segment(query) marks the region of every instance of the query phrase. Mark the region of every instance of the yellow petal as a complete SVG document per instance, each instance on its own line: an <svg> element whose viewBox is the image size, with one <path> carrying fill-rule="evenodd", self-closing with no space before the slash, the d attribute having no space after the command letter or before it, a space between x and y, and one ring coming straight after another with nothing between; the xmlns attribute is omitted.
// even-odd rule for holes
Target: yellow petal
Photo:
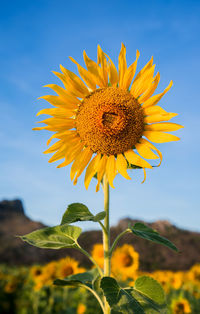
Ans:
<svg viewBox="0 0 200 314"><path fill-rule="evenodd" d="M107 65L107 61L105 55L100 46L99 44L97 50L97 54L98 64L102 65L101 66L101 69L99 66L99 71L103 80L105 88L107 85L108 87L108 78Z"/></svg>
<svg viewBox="0 0 200 314"><path fill-rule="evenodd" d="M93 78L92 74L86 70L80 65L71 57L69 57L71 61L75 63L76 64L80 75L87 85L87 86L93 90L97 89L96 88L96 83L94 79Z"/></svg>
<svg viewBox="0 0 200 314"><path fill-rule="evenodd" d="M180 125L175 123L165 122L163 123L158 123L149 125L145 125L145 131L161 131L166 132L175 131L180 129L184 127Z"/></svg>
<svg viewBox="0 0 200 314"><path fill-rule="evenodd" d="M99 190L100 184L102 180L104 174L106 170L106 165L108 157L105 155L103 155L98 165L97 174L97 178L98 182L96 188L96 192L100 191Z"/></svg>
<svg viewBox="0 0 200 314"><path fill-rule="evenodd" d="M142 182L141 181L142 185L146 180L146 170L147 169L143 168L144 176L144 178Z"/></svg>
<svg viewBox="0 0 200 314"><path fill-rule="evenodd" d="M65 154L65 161L57 166L57 168L60 168L68 165L74 160L75 160L82 150L84 146L81 142L78 142L77 144L73 146L69 146L68 149Z"/></svg>
<svg viewBox="0 0 200 314"><path fill-rule="evenodd" d="M132 81L136 71L137 66L137 62L140 55L139 51L137 49L136 55L136 59L133 63L133 64L129 66L129 67L126 71L124 77L122 81L122 88L127 89L128 89Z"/></svg>
<svg viewBox="0 0 200 314"><path fill-rule="evenodd" d="M77 98L73 96L65 89L55 84L50 84L43 86L46 87L50 88L58 94L61 98L65 99L66 103L73 105L77 105L74 107L78 107L77 106L80 102L81 101Z"/></svg>
<svg viewBox="0 0 200 314"><path fill-rule="evenodd" d="M136 88L143 78L144 74L149 71L150 68L151 70L153 63L153 56L150 60L137 75L134 80L132 86L130 90L131 93L134 93L134 89Z"/></svg>
<svg viewBox="0 0 200 314"><path fill-rule="evenodd" d="M124 153L124 154L126 158L130 164L138 166L144 168L144 167L147 168L152 168L152 167L148 162L144 160L132 150L130 150Z"/></svg>
<svg viewBox="0 0 200 314"><path fill-rule="evenodd" d="M155 65L153 65L149 64L149 68L148 66L145 72L144 70L144 72L141 77L139 77L136 81L135 79L132 85L130 93L136 98L142 94L148 89L151 84L153 80L154 71Z"/></svg>
<svg viewBox="0 0 200 314"><path fill-rule="evenodd" d="M65 78L68 84L68 88L71 92L79 97L83 98L89 94L88 88L86 87L79 77L72 72L68 70L61 65L60 66L61 70L65 76Z"/></svg>
<svg viewBox="0 0 200 314"><path fill-rule="evenodd" d="M77 105L73 104L71 104L68 100L67 101L64 97L51 95L44 95L46 96L42 96L37 99L44 99L54 106L57 107L61 107L69 109L73 109L72 110L77 108Z"/></svg>
<svg viewBox="0 0 200 314"><path fill-rule="evenodd" d="M101 154L99 154L95 156L90 163L87 168L86 171L84 183L85 185L85 187L87 190L92 179L96 173L97 171L97 167L99 162L101 158Z"/></svg>
<svg viewBox="0 0 200 314"><path fill-rule="evenodd" d="M118 60L119 77L119 85L121 88L123 80L124 76L125 73L127 69L126 54L126 49L123 43L122 42L121 49Z"/></svg>
<svg viewBox="0 0 200 314"><path fill-rule="evenodd" d="M180 138L174 135L166 133L153 131L145 131L144 130L143 135L146 137L151 141L157 143L162 143L174 141L180 140Z"/></svg>
<svg viewBox="0 0 200 314"><path fill-rule="evenodd" d="M109 80L112 86L117 86L118 80L118 73L116 68L113 62L110 57L106 54L105 54L109 60L108 67Z"/></svg>
<svg viewBox="0 0 200 314"><path fill-rule="evenodd" d="M85 149L82 155L81 164L80 164L78 169L77 172L76 176L74 180L74 185L78 184L77 183L78 178L82 173L88 164L91 158L92 158L93 152L89 147Z"/></svg>
<svg viewBox="0 0 200 314"><path fill-rule="evenodd" d="M173 84L173 82L171 81L167 88L164 91L164 92L157 95L153 96L147 100L147 101L143 103L143 108L146 108L157 104L164 95L166 94Z"/></svg>
<svg viewBox="0 0 200 314"><path fill-rule="evenodd" d="M151 143L147 140L143 138L141 138L140 141L141 144L144 144L151 149L156 151L158 154L160 158L160 163L158 165L159 167L162 161L162 153Z"/></svg>
<svg viewBox="0 0 200 314"><path fill-rule="evenodd" d="M63 144L63 141L60 140L55 143L45 151L43 152L44 154L51 153L58 150Z"/></svg>
<svg viewBox="0 0 200 314"><path fill-rule="evenodd" d="M168 112L164 110L164 109L159 106L153 106L145 108L143 107L144 114L148 116L148 115L159 114L167 114Z"/></svg>
<svg viewBox="0 0 200 314"><path fill-rule="evenodd" d="M160 76L159 72L158 72L155 77L151 85L139 98L138 100L141 105L144 102L153 95L157 87L160 80Z"/></svg>
<svg viewBox="0 0 200 314"><path fill-rule="evenodd" d="M113 184L113 181L116 175L116 163L114 155L110 155L108 158L106 168L106 175L109 183L112 188L115 188Z"/></svg>
<svg viewBox="0 0 200 314"><path fill-rule="evenodd" d="M64 144L61 148L60 146L60 149L50 158L48 162L50 163L61 159L65 157L65 152L66 148Z"/></svg>
<svg viewBox="0 0 200 314"><path fill-rule="evenodd" d="M144 118L144 122L147 123L154 123L163 121L167 121L171 119L176 116L178 115L175 113L167 113L165 114L157 114L149 116Z"/></svg>
<svg viewBox="0 0 200 314"><path fill-rule="evenodd" d="M85 165L84 167L85 163L85 160L87 160L88 153L92 152L91 151L89 148L85 148L77 157L72 165L70 175L71 180L73 181L75 174L82 170L82 167L84 171Z"/></svg>
<svg viewBox="0 0 200 314"><path fill-rule="evenodd" d="M148 159L156 159L159 157L154 153L153 153L149 147L143 143L137 143L135 146L138 152L143 158Z"/></svg>
<svg viewBox="0 0 200 314"><path fill-rule="evenodd" d="M95 63L97 62L95 62L88 57L85 51L84 50L83 55L86 66L88 70L94 77L95 81L99 87L104 87L104 83L100 75L99 74L99 66Z"/></svg>
<svg viewBox="0 0 200 314"><path fill-rule="evenodd" d="M125 159L122 154L118 154L117 156L116 163L116 167L119 173L124 177L129 180L131 179L127 172L127 163Z"/></svg>
<svg viewBox="0 0 200 314"><path fill-rule="evenodd" d="M64 108L46 108L48 109L43 109L38 112L36 116L42 115L43 114L50 115L54 117L63 118L65 117L68 118L72 117L75 113L76 112L72 110L68 110Z"/></svg>

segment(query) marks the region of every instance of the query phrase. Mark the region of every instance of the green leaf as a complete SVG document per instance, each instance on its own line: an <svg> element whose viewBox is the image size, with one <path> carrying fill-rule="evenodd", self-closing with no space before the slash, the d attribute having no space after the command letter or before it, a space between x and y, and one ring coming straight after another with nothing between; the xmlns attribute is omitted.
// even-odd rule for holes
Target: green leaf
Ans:
<svg viewBox="0 0 200 314"><path fill-rule="evenodd" d="M67 224L59 226L51 227L40 229L26 235L20 237L23 241L27 242L32 245L41 248L53 249L70 248L76 248L77 246L77 240L81 233L82 229L78 227L72 226L70 226Z"/></svg>
<svg viewBox="0 0 200 314"><path fill-rule="evenodd" d="M179 251L178 250L174 244L170 241L164 237L160 236L158 232L155 230L141 223L137 223L132 227L130 227L131 232L137 236L159 244L161 244L175 251Z"/></svg>
<svg viewBox="0 0 200 314"><path fill-rule="evenodd" d="M108 277L103 277L101 281L101 287L105 296L107 301L111 307L112 308L112 312L110 313L119 313L126 314L130 313L139 314L145 314L145 313L142 307L136 299L124 289L122 289L114 278Z"/></svg>
<svg viewBox="0 0 200 314"><path fill-rule="evenodd" d="M64 224L70 224L79 221L92 221L96 222L101 220L105 218L106 213L104 211L99 213L95 216L89 211L88 207L83 204L79 203L74 203L69 205L62 218L61 225Z"/></svg>
<svg viewBox="0 0 200 314"><path fill-rule="evenodd" d="M96 268L89 271L69 276L65 279L56 279L54 282L55 285L64 286L77 286L86 285L91 287L92 285L92 283L98 275L99 274L97 269Z"/></svg>
<svg viewBox="0 0 200 314"><path fill-rule="evenodd" d="M154 279L150 277L146 276L142 276L138 278L137 278L134 285L134 289L143 295L149 298L159 305L162 305L166 303L164 291L161 285Z"/></svg>

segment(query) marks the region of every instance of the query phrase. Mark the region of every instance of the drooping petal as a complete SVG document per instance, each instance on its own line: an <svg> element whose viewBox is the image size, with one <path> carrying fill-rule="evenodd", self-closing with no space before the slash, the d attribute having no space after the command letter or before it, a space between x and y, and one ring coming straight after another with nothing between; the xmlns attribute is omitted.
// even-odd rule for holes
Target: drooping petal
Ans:
<svg viewBox="0 0 200 314"><path fill-rule="evenodd" d="M154 153L153 153L149 147L143 143L137 143L135 146L138 152L143 158L148 159L156 159L159 157Z"/></svg>
<svg viewBox="0 0 200 314"><path fill-rule="evenodd" d="M118 60L119 77L119 87L123 86L122 85L123 80L124 76L125 73L127 69L126 54L126 49L124 44L122 42L121 49Z"/></svg>
<svg viewBox="0 0 200 314"><path fill-rule="evenodd" d="M155 151L156 151L160 158L160 163L158 165L159 167L162 161L162 153L151 143L147 140L143 138L141 138L140 141L141 144L144 144L149 148Z"/></svg>
<svg viewBox="0 0 200 314"><path fill-rule="evenodd" d="M93 76L90 72L86 70L80 65L71 57L69 57L71 61L75 63L76 64L80 75L85 82L90 89L91 87L91 90L95 90L96 88L96 83Z"/></svg>
<svg viewBox="0 0 200 314"><path fill-rule="evenodd" d="M92 158L93 152L88 146L84 151L84 153L86 154L82 155L81 164L80 164L76 174L76 176L74 180L74 185L78 184L77 183L78 178L82 173L87 166L91 158Z"/></svg>
<svg viewBox="0 0 200 314"><path fill-rule="evenodd" d="M122 154L118 154L117 156L116 163L116 167L118 172L125 178L129 180L131 179L127 172L127 162L123 156Z"/></svg>
<svg viewBox="0 0 200 314"><path fill-rule="evenodd" d="M82 172L84 170L86 161L88 160L88 157L89 155L91 159L91 152L90 148L85 148L77 157L72 165L70 175L71 180L73 181L74 177L75 177L76 173Z"/></svg>
<svg viewBox="0 0 200 314"><path fill-rule="evenodd" d="M100 184L102 180L104 174L106 170L106 165L108 157L105 155L104 154L100 161L98 166L97 173L97 180L98 182L96 186L96 192L100 191L99 190Z"/></svg>
<svg viewBox="0 0 200 314"><path fill-rule="evenodd" d="M146 170L147 169L143 168L144 176L144 178L142 182L141 181L142 185L146 180Z"/></svg>
<svg viewBox="0 0 200 314"><path fill-rule="evenodd" d="M161 99L169 90L172 87L173 83L172 81L171 81L167 88L164 90L165 91L157 95L153 96L150 98L145 102L144 102L142 106L144 107L142 108L145 108L156 105Z"/></svg>
<svg viewBox="0 0 200 314"><path fill-rule="evenodd" d="M106 168L106 175L109 183L112 188L115 188L113 184L113 181L116 175L116 163L114 155L110 155L108 158Z"/></svg>
<svg viewBox="0 0 200 314"><path fill-rule="evenodd" d="M144 130L143 135L146 137L151 141L157 143L163 143L167 142L176 141L180 140L180 138L174 135L166 133L155 131L145 131Z"/></svg>
<svg viewBox="0 0 200 314"><path fill-rule="evenodd" d="M128 89L131 84L132 81L136 71L137 66L137 62L140 55L139 51L137 49L136 55L136 59L133 63L133 64L129 66L129 67L126 71L124 77L122 81L122 85L121 87L125 89Z"/></svg>
<svg viewBox="0 0 200 314"><path fill-rule="evenodd" d="M145 131L159 131L166 132L175 131L180 129L184 127L183 126L175 123L165 122L163 123L158 123L149 125L145 125Z"/></svg>
<svg viewBox="0 0 200 314"><path fill-rule="evenodd" d="M96 174L99 162L101 158L101 154L99 154L95 156L90 163L87 168L86 171L84 183L85 184L85 188L88 189L90 183L95 174Z"/></svg>
<svg viewBox="0 0 200 314"><path fill-rule="evenodd" d="M64 158L65 156L65 161L57 166L57 168L59 168L64 167L68 165L73 161L75 160L82 150L84 146L80 141L77 144L72 146L72 145L68 147L68 148L66 152Z"/></svg>
<svg viewBox="0 0 200 314"><path fill-rule="evenodd" d="M159 72L158 72L155 77L152 83L146 91L139 97L138 101L141 105L144 102L153 95L157 87L160 80L160 76Z"/></svg>
<svg viewBox="0 0 200 314"><path fill-rule="evenodd" d="M130 164L138 166L144 168L152 168L152 167L148 162L144 160L132 150L128 150L128 151L124 153L124 154L126 158Z"/></svg>

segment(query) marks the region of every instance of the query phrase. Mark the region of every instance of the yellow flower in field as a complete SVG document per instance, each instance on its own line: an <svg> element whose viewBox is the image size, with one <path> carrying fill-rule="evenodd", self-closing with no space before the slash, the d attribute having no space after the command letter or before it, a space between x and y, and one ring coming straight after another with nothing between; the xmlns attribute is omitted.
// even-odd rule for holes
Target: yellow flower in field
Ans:
<svg viewBox="0 0 200 314"><path fill-rule="evenodd" d="M77 261L72 258L68 257L61 259L58 264L57 275L58 278L65 278L69 276L78 273L86 271L82 268L79 268L79 265Z"/></svg>
<svg viewBox="0 0 200 314"><path fill-rule="evenodd" d="M38 265L35 265L31 267L30 272L31 276L33 279L34 281L34 279L42 274L42 267Z"/></svg>
<svg viewBox="0 0 200 314"><path fill-rule="evenodd" d="M92 256L99 266L102 268L104 267L104 252L103 245L99 243L98 243L94 245L91 253Z"/></svg>
<svg viewBox="0 0 200 314"><path fill-rule="evenodd" d="M177 299L173 300L171 305L172 313L175 314L187 314L192 313L191 310L190 304L187 299L183 298L179 298L177 301Z"/></svg>
<svg viewBox="0 0 200 314"><path fill-rule="evenodd" d="M111 260L111 264L112 274L116 276L122 280L125 280L129 278L134 278L139 267L139 255L134 249L131 245L125 244L121 247L118 247L114 252Z"/></svg>
<svg viewBox="0 0 200 314"><path fill-rule="evenodd" d="M188 276L189 280L194 281L197 283L200 283L200 264L197 264L193 266L188 272Z"/></svg>
<svg viewBox="0 0 200 314"><path fill-rule="evenodd" d="M86 311L86 306L82 303L81 302L78 306L77 310L77 314L84 314Z"/></svg>
<svg viewBox="0 0 200 314"><path fill-rule="evenodd" d="M179 138L166 132L175 131L183 127L177 124L166 122L178 114L169 113L157 105L160 100L172 86L172 81L162 93L152 96L155 91L160 80L160 73L154 74L153 57L135 77L139 52L136 53L136 59L128 68L126 60L126 47L122 44L119 56L118 71L110 58L98 45L97 58L97 63L90 59L84 51L83 55L87 70L78 64L74 59L70 57L71 61L77 65L82 80L72 72L61 66L62 73L52 72L63 82L64 88L55 84L45 85L56 92L58 96L48 95L41 97L55 107L41 110L37 115L46 114L52 116L40 122L47 125L33 129L38 130L45 129L56 133L49 138L47 145L54 139L59 140L43 153L54 153L49 162L65 159L57 168L66 166L73 162L71 169L71 180L75 183L86 167L85 180L85 186L87 190L93 176L97 173L97 191L105 173L112 188L113 180L118 172L126 179L130 179L126 169L134 166L142 168L146 177L145 168L152 168L151 164L144 159L156 159L160 157L160 165L162 158L162 153L150 142L161 143L180 140Z"/></svg>

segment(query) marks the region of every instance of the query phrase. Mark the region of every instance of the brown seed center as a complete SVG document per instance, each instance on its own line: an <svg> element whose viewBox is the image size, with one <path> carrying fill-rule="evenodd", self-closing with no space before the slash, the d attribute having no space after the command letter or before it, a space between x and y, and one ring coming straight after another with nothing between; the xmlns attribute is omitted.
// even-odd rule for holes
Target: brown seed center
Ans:
<svg viewBox="0 0 200 314"><path fill-rule="evenodd" d="M110 155L122 153L134 147L142 135L144 127L144 118L143 111L140 105L137 101L128 91L113 87L109 87L97 90L85 98L81 104L77 113L76 120L76 127L77 131L85 145L89 147L95 152Z"/></svg>

